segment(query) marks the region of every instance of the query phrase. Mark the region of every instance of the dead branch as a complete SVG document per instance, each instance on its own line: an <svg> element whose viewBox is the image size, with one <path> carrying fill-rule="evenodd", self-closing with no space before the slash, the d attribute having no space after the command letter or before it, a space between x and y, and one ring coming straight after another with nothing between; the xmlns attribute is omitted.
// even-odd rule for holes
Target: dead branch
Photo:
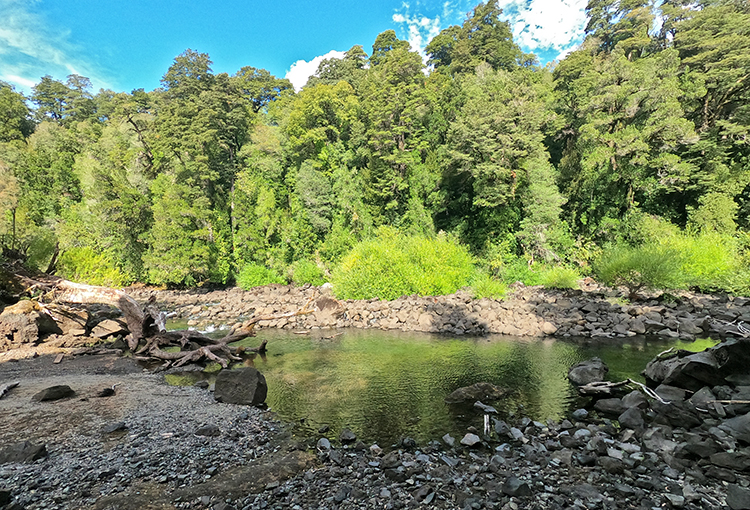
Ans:
<svg viewBox="0 0 750 510"><path fill-rule="evenodd" d="M125 317L130 334L127 338L128 346L138 360L164 360L163 369L180 366L205 359L216 361L226 368L229 362L242 360L238 355L244 353L265 353L267 341L255 348L233 348L228 345L255 335L254 326L261 321L277 320L312 313L310 306L314 298L310 298L302 308L292 312L254 317L244 323L221 339L213 339L195 331L187 330L167 332L165 326L166 314L157 309L153 295L143 307L123 290L75 283L57 277L43 276L39 281L26 277L21 277L28 290L33 289L43 290L46 294L44 298L59 302L82 304L107 304L119 308ZM100 353L101 349L74 350L74 353ZM178 346L181 350L172 352L163 349L168 346Z"/></svg>
<svg viewBox="0 0 750 510"><path fill-rule="evenodd" d="M14 382L9 384L8 384L3 387L0 390L0 399L1 399L12 389L18 386L20 382Z"/></svg>
<svg viewBox="0 0 750 510"><path fill-rule="evenodd" d="M664 400L653 390L641 383L633 380L629 378L623 381L617 382L610 382L606 381L594 382L578 387L578 390L581 395L588 396L607 396L612 394L614 389L628 385L634 385L640 388L645 394L653 399L658 401L663 404L669 404L670 402Z"/></svg>

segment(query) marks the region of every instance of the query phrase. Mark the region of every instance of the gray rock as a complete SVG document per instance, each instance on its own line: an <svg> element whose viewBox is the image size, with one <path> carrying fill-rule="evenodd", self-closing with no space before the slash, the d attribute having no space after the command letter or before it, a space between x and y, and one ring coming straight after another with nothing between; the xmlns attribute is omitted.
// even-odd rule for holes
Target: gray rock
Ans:
<svg viewBox="0 0 750 510"><path fill-rule="evenodd" d="M32 399L36 401L53 401L71 397L75 395L75 392L68 385L57 385L45 389L35 394Z"/></svg>
<svg viewBox="0 0 750 510"><path fill-rule="evenodd" d="M45 445L35 445L28 441L25 441L17 443L11 444L0 448L0 464L13 463L26 463L35 461L46 456L47 452Z"/></svg>
<svg viewBox="0 0 750 510"><path fill-rule="evenodd" d="M592 358L592 359L578 363L569 370L568 377L572 384L580 386L595 382L602 382L608 371L608 367L603 362L600 358Z"/></svg>
<svg viewBox="0 0 750 510"><path fill-rule="evenodd" d="M599 399L594 405L594 409L603 414L611 416L619 416L626 410L621 399L616 398Z"/></svg>
<svg viewBox="0 0 750 510"><path fill-rule="evenodd" d="M200 436L215 437L221 434L219 427L213 424L207 424L198 428L194 433L195 435Z"/></svg>
<svg viewBox="0 0 750 510"><path fill-rule="evenodd" d="M677 402L685 400L686 396L686 392L685 389L665 384L660 384L654 391L663 399L669 402Z"/></svg>
<svg viewBox="0 0 750 510"><path fill-rule="evenodd" d="M482 403L482 402L478 401L474 403L474 407L480 410L484 413L489 414L497 414L497 410L493 407Z"/></svg>
<svg viewBox="0 0 750 510"><path fill-rule="evenodd" d="M502 492L507 495L513 497L523 497L531 495L531 489L528 483L524 482L520 480L514 476L510 476L504 483L502 487Z"/></svg>
<svg viewBox="0 0 750 510"><path fill-rule="evenodd" d="M640 430L644 428L645 424L642 411L637 407L630 407L618 417L618 421L623 427L635 430Z"/></svg>
<svg viewBox="0 0 750 510"><path fill-rule="evenodd" d="M222 370L216 378L214 396L217 401L226 403L246 405L258 405L265 401L267 394L267 386L265 378L258 370L252 367L245 367L235 370Z"/></svg>
<svg viewBox="0 0 750 510"><path fill-rule="evenodd" d="M576 421L582 421L588 418L589 414L589 412L585 409L580 408L574 411L571 415Z"/></svg>
<svg viewBox="0 0 750 510"><path fill-rule="evenodd" d="M463 445L471 447L481 442L481 439L476 435L471 433L467 433L461 440L460 443Z"/></svg>
<svg viewBox="0 0 750 510"><path fill-rule="evenodd" d="M726 501L731 510L750 510L750 489L734 484L730 484L727 488L727 496Z"/></svg>
<svg viewBox="0 0 750 510"><path fill-rule="evenodd" d="M724 467L739 471L750 469L750 451L746 450L742 450L731 452L722 452L716 453L710 456L710 462L717 466Z"/></svg>
<svg viewBox="0 0 750 510"><path fill-rule="evenodd" d="M746 444L750 444L750 413L725 420L721 425L720 428L736 439Z"/></svg>
<svg viewBox="0 0 750 510"><path fill-rule="evenodd" d="M449 434L445 434L442 438L445 443L450 447L453 447L455 443L455 439Z"/></svg>
<svg viewBox="0 0 750 510"><path fill-rule="evenodd" d="M641 409L645 409L649 406L648 401L641 391L635 390L622 397L622 401L623 405L628 408L637 407Z"/></svg>
<svg viewBox="0 0 750 510"><path fill-rule="evenodd" d="M127 424L126 426L125 422L120 421L115 423L110 424L103 427L102 432L105 434L109 434L113 433L117 431L123 431L128 429Z"/></svg>
<svg viewBox="0 0 750 510"><path fill-rule="evenodd" d="M328 451L331 449L331 445L330 441L326 438L322 438L320 439L319 439L316 446L317 446L318 450L323 451Z"/></svg>
<svg viewBox="0 0 750 510"><path fill-rule="evenodd" d="M351 430L347 429L343 429L339 437L339 439L342 443L346 444L348 443L352 443L356 440L356 436Z"/></svg>

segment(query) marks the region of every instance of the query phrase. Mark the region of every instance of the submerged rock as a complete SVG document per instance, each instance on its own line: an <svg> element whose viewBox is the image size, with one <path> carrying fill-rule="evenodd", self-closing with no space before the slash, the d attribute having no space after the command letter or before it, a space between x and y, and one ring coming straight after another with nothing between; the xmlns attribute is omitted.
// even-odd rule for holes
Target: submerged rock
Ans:
<svg viewBox="0 0 750 510"><path fill-rule="evenodd" d="M472 403L483 400L491 401L500 399L507 395L508 391L504 389L487 382L480 382L469 386L459 388L445 398L445 402L449 404Z"/></svg>

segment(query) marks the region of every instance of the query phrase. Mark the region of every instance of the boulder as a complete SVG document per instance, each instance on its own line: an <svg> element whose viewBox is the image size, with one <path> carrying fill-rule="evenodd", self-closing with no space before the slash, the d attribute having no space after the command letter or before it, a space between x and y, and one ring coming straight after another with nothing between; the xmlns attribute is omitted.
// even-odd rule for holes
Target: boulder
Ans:
<svg viewBox="0 0 750 510"><path fill-rule="evenodd" d="M14 305L6 307L0 315L0 352L22 344L38 342L43 335L62 332L52 317L42 310L38 303L34 301L22 300Z"/></svg>
<svg viewBox="0 0 750 510"><path fill-rule="evenodd" d="M642 411L637 407L630 407L618 417L618 421L622 427L623 427L635 430L640 430L644 428L645 424Z"/></svg>
<svg viewBox="0 0 750 510"><path fill-rule="evenodd" d="M267 394L267 386L265 378L258 370L252 367L245 367L234 370L222 370L216 378L214 396L217 401L227 403L245 405L257 405L261 404L265 401Z"/></svg>
<svg viewBox="0 0 750 510"><path fill-rule="evenodd" d="M46 445L35 445L28 441L24 441L17 443L0 447L0 465L8 463L29 463L44 457L47 455Z"/></svg>
<svg viewBox="0 0 750 510"><path fill-rule="evenodd" d="M480 382L473 385L459 388L445 398L445 402L449 404L472 403L483 400L492 401L500 399L507 395L507 390L504 389L487 382Z"/></svg>
<svg viewBox="0 0 750 510"><path fill-rule="evenodd" d="M730 484L727 488L727 495L726 502L731 510L750 510L750 489L741 486L736 484Z"/></svg>
<svg viewBox="0 0 750 510"><path fill-rule="evenodd" d="M609 398L597 400L594 405L594 409L600 413L605 415L617 417L624 413L626 409L622 402L622 400L618 398Z"/></svg>
<svg viewBox="0 0 750 510"><path fill-rule="evenodd" d="M75 392L68 385L57 385L55 386L49 387L35 394L32 398L33 400L41 402L58 400L71 397L75 395Z"/></svg>
<svg viewBox="0 0 750 510"><path fill-rule="evenodd" d="M577 386L581 386L595 382L599 382L603 381L608 371L607 365L599 358L592 358L592 359L578 363L569 370L568 377L571 382Z"/></svg>
<svg viewBox="0 0 750 510"><path fill-rule="evenodd" d="M750 413L725 420L719 428L723 430L736 439L746 444L750 444Z"/></svg>

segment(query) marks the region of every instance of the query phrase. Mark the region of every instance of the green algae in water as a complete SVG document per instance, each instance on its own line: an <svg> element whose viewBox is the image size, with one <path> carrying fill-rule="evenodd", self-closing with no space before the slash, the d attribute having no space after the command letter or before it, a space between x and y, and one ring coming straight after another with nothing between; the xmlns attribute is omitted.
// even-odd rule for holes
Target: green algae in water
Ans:
<svg viewBox="0 0 750 510"><path fill-rule="evenodd" d="M654 356L670 348L699 351L716 344L712 340L663 342L636 337L622 341L576 343L549 339L522 339L495 335L479 338L452 337L410 333L347 329L340 337L329 331L315 331L305 337L284 331L262 330L257 335L232 345L258 346L263 339L268 339L268 353L246 359L245 365L255 366L265 375L269 387L267 405L282 418L296 423L299 435L317 435L319 427L330 426L334 438L342 428L351 428L361 439L389 445L408 435L423 443L446 434L463 435L469 425L482 429L483 416L474 409L447 405L443 399L457 388L484 381L508 389L510 395L498 402L484 402L496 406L502 419L512 413L523 414L537 420L561 419L577 405L577 394L567 379L568 368L581 361L598 355L610 368L609 379L615 381L631 378L642 381L640 373ZM193 384L201 379L212 381L216 373L175 374L174 384Z"/></svg>

